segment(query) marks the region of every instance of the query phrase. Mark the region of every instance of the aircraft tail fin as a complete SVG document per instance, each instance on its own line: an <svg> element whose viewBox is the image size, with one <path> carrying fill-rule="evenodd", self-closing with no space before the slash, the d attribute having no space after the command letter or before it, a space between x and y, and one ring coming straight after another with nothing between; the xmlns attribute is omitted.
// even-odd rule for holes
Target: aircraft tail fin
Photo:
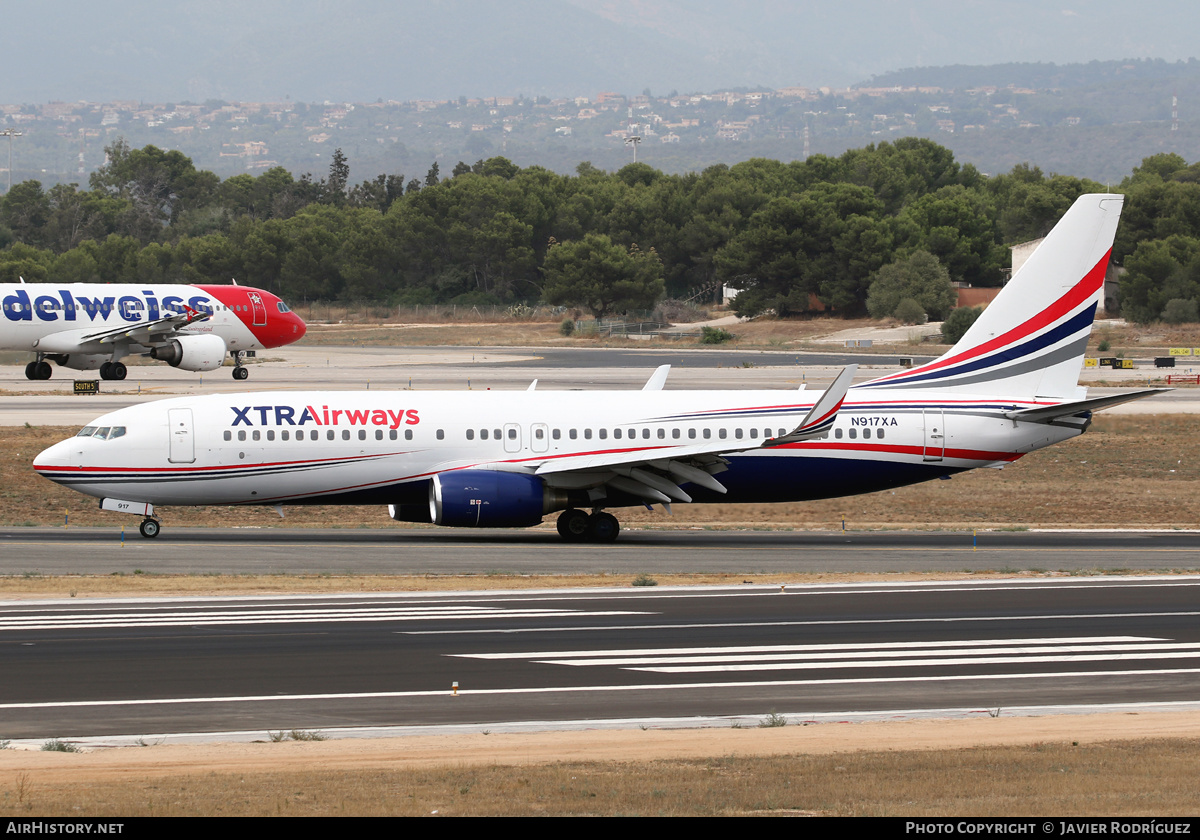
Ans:
<svg viewBox="0 0 1200 840"><path fill-rule="evenodd" d="M1124 196L1110 194L1081 195L1036 250L951 351L932 362L863 384L856 389L932 389L1027 398L1080 399L1078 380L1093 319L1099 303Z"/></svg>

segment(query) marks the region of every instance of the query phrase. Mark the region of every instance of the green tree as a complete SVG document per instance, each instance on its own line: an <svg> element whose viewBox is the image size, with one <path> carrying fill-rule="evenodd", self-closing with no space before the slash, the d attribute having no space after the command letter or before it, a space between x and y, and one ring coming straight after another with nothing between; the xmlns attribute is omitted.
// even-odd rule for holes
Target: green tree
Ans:
<svg viewBox="0 0 1200 840"><path fill-rule="evenodd" d="M588 309L596 319L624 311L652 309L665 290L660 261L654 251L642 252L635 245L625 249L603 234L587 234L580 240L552 245L546 255L544 267L545 283L543 294L545 302L556 305L581 306Z"/></svg>
<svg viewBox="0 0 1200 840"><path fill-rule="evenodd" d="M881 267L871 278L866 306L868 311L873 318L898 317L897 310L900 303L905 300L916 301L923 313L933 320L943 320L955 304L956 295L948 272L934 256L925 251L918 250L908 257Z"/></svg>
<svg viewBox="0 0 1200 840"><path fill-rule="evenodd" d="M952 310L942 324L942 338L944 343L955 344L962 338L983 312L983 306L977 307L964 307Z"/></svg>

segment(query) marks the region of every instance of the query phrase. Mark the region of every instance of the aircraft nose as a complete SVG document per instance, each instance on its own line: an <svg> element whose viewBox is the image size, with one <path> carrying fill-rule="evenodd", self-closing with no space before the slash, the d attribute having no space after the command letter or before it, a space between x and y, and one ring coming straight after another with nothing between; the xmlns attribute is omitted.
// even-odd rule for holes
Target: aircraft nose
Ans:
<svg viewBox="0 0 1200 840"><path fill-rule="evenodd" d="M35 457L33 463L34 470L53 480L53 476L48 474L58 469L75 465L77 458L70 438L55 444L44 450Z"/></svg>
<svg viewBox="0 0 1200 840"><path fill-rule="evenodd" d="M293 314L294 328L294 340L298 340L304 336L307 330L306 323L300 317Z"/></svg>

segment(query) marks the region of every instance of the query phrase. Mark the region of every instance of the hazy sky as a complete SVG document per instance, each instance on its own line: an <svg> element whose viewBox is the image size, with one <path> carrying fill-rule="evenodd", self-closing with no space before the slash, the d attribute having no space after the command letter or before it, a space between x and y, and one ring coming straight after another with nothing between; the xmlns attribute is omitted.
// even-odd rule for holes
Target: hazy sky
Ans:
<svg viewBox="0 0 1200 840"><path fill-rule="evenodd" d="M1179 0L1133 4L1125 0L937 0L812 2L808 0L329 0L121 0L44 0L40 4L2 0L0 28L0 103L132 99L166 101L190 99L352 101L494 95L588 95L604 90L632 93L696 92L736 86L847 85L880 73L915 66L1043 61L1060 63L1119 58L1181 59L1197 56L1200 6Z"/></svg>

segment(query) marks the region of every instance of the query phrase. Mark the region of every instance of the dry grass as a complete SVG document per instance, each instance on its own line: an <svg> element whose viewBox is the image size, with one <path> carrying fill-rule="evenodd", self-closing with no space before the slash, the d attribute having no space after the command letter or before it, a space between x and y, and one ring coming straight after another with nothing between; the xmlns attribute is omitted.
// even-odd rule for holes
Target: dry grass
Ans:
<svg viewBox="0 0 1200 840"><path fill-rule="evenodd" d="M801 814L835 816L947 816L1007 817L1032 814L1064 816L1189 816L1200 810L1200 792L1193 780L1200 749L1194 738L1074 745L1061 743L926 751L869 751L760 757L725 756L666 760L441 766L415 768L290 771L225 770L185 775L130 774L97 780L26 771L0 781L0 813L6 816L390 816L577 815L708 816ZM310 745L278 744L280 750ZM320 763L315 750L309 762Z"/></svg>
<svg viewBox="0 0 1200 840"><path fill-rule="evenodd" d="M801 503L674 505L674 516L632 508L620 513L624 527L678 528L839 529L844 518L849 529L929 528L956 529L1071 527L1200 527L1200 463L1195 446L1198 417L1181 415L1099 415L1092 429L1080 438L1030 454L1001 471L978 470L952 478L866 495ZM28 465L41 449L75 432L75 428L0 428L0 526L62 526L68 508L72 526L136 524L134 519L98 510L94 501L37 477ZM376 507L287 507L287 518L281 521L272 509L255 507L160 508L170 525L301 528L308 527L407 527L387 520L386 512ZM552 516L542 528L554 528Z"/></svg>

